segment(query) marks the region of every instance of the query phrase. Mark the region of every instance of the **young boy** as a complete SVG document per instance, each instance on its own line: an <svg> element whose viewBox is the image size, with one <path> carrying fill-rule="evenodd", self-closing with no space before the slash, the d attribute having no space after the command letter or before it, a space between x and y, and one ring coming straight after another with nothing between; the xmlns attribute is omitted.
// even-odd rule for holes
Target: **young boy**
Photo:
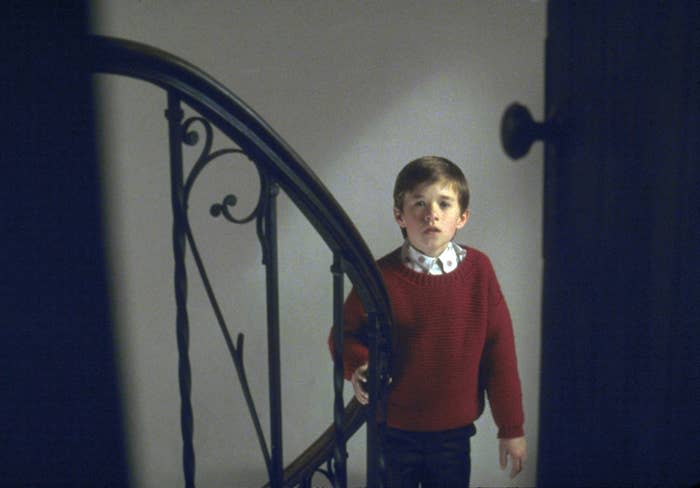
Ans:
<svg viewBox="0 0 700 488"><path fill-rule="evenodd" d="M383 430L388 487L468 487L470 471L470 438L475 432L473 423L483 411L485 390L498 428L500 463L504 470L510 457L512 465L511 478L519 473L526 458L526 444L523 428L524 418L511 321L507 307L489 259L478 250L459 245L453 241L455 233L468 222L469 189L462 171L447 159L432 156L418 159L405 166L397 177L394 192L394 216L405 238L403 245L378 261L391 301L394 321L391 367L392 381L388 395L385 426ZM356 398L364 405L370 400L366 391L368 351L363 332L366 315L354 289L347 298L344 309L344 359L345 377L352 382Z"/></svg>

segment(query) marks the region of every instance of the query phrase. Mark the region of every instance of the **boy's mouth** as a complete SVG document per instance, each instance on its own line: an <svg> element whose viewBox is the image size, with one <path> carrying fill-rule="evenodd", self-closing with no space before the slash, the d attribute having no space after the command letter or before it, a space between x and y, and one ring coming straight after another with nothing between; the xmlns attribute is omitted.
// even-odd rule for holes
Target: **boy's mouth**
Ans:
<svg viewBox="0 0 700 488"><path fill-rule="evenodd" d="M424 231L424 233L429 234L439 233L442 231L438 228L433 226L429 227L427 227Z"/></svg>

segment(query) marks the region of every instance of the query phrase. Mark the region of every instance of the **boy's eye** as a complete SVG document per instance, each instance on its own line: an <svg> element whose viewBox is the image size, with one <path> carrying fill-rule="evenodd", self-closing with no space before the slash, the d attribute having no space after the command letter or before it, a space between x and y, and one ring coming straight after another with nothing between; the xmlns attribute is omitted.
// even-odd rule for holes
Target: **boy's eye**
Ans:
<svg viewBox="0 0 700 488"><path fill-rule="evenodd" d="M449 202L448 202L445 201L440 203L441 208L449 208L451 206Z"/></svg>
<svg viewBox="0 0 700 488"><path fill-rule="evenodd" d="M419 207L423 207L425 206L425 202L423 201L416 201L415 204L415 206Z"/></svg>

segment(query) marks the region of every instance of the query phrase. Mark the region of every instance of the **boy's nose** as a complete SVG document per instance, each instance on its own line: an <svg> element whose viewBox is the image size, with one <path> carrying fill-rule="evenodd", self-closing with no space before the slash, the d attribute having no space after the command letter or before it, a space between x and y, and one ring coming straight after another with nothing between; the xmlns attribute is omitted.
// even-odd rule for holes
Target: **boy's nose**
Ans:
<svg viewBox="0 0 700 488"><path fill-rule="evenodd" d="M438 212L433 208L429 208L426 213L425 218L426 222L432 222L438 220Z"/></svg>

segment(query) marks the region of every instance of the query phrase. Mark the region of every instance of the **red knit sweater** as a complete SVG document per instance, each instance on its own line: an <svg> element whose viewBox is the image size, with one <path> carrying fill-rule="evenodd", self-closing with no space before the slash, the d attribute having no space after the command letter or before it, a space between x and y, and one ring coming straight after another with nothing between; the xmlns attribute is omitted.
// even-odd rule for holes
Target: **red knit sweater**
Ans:
<svg viewBox="0 0 700 488"><path fill-rule="evenodd" d="M436 431L462 427L475 421L484 410L483 391L487 393L500 438L522 437L524 420L511 319L492 266L487 256L474 248L468 248L467 256L457 269L446 275L431 275L414 272L400 262L400 248L377 261L390 296L394 317L392 364L392 383L387 403L387 422L390 427L414 431ZM358 295L353 288L344 306L344 370L346 379L350 379L354 371L368 360L368 351L362 334L366 316Z"/></svg>

